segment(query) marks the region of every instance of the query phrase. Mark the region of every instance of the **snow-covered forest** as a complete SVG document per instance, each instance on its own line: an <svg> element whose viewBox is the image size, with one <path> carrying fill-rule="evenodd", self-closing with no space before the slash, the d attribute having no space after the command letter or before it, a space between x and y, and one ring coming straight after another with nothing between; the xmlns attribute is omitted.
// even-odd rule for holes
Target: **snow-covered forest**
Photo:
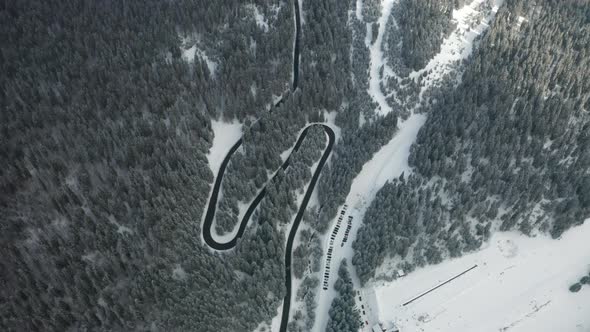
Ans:
<svg viewBox="0 0 590 332"><path fill-rule="evenodd" d="M0 4L0 331L370 331L373 325L393 321L407 330L436 329L451 321L458 331L477 329L474 320L452 316L468 307L448 307L450 294L474 283L500 290L500 278L513 293L490 300L482 332L499 328L589 329L590 249L584 238L590 218L590 5L587 1L527 0L386 0L110 1L43 1L21 0ZM216 179L222 177L211 234L221 241L236 238L235 247L219 252L204 242L204 220ZM471 266L480 266L447 289L415 306L404 306L408 298ZM475 285L462 295L474 317L482 313L475 297L487 294ZM306 127L316 124L326 125L336 134L333 149L321 127L310 127L296 152L293 147ZM516 271L534 273L535 287L519 292L528 278L514 277ZM490 308L514 301L522 316ZM262 190L266 194L247 221L243 218ZM240 144L221 174L223 159L241 138ZM565 318L555 323L535 317L537 312ZM567 271L557 274L548 272L548 263ZM246 231L235 238L244 221Z"/></svg>

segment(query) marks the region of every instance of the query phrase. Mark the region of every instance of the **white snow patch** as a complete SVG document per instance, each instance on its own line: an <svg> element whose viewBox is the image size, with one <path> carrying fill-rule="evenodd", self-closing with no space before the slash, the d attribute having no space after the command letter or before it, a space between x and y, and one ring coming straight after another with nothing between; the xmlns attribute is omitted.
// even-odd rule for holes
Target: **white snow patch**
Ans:
<svg viewBox="0 0 590 332"><path fill-rule="evenodd" d="M222 161L231 147L235 144L242 134L242 124L235 122L229 123L213 120L212 125L215 135L213 144L208 156L209 164L216 178L218 175L218 171ZM262 189L259 189L254 197L247 203L238 201L238 210L237 223L231 231L223 234L218 234L214 231L216 224L216 217L212 223L212 230L211 235L215 241L224 243L228 242L234 238L239 230L240 223L252 202ZM296 144L296 140L288 149L282 152L280 156L283 162L288 158ZM223 146L223 149L217 148L217 141L215 140L218 136L218 131L223 132L227 132L227 136L223 140L219 142L219 146ZM296 206L300 206L304 195L296 192ZM279 168L273 171L268 171L268 178L271 179L283 168ZM281 227L285 234L288 234L288 230L291 226L295 216L293 216L290 224ZM312 175L320 161L318 160L310 167ZM308 127L317 123L309 123L298 132L297 137ZM218 203L223 198L223 184L218 195ZM335 126L330 125L336 134L338 128ZM271 181L270 179L264 187ZM215 152L215 156L211 155ZM209 197L212 195L209 192Z"/></svg>
<svg viewBox="0 0 590 332"><path fill-rule="evenodd" d="M217 178L222 161L232 147L242 136L242 130L243 124L234 119L232 122L226 122L219 120L212 120L211 123L214 136L212 145L207 156L209 166L214 175L214 178ZM230 241L235 235L240 227L236 227L229 233L218 235L215 231L216 220L214 219L212 223L212 228L211 235L215 241L224 243ZM223 185L221 187L218 198L219 202L223 196ZM204 211L201 222L201 228L204 221L206 213ZM208 197L210 199L213 188L212 184ZM240 208L240 214L242 215L246 213ZM202 242L204 240L201 234L201 236Z"/></svg>
<svg viewBox="0 0 590 332"><path fill-rule="evenodd" d="M370 57L369 80L369 86L368 93L378 105L377 113L384 115L388 113L392 110L388 104L381 88L380 84L382 80L380 76L380 72L386 63L383 57L382 43L388 19L389 19L394 0L383 0L381 15L377 22L378 26L378 33L375 42L369 47ZM372 33L371 29L367 29L367 37Z"/></svg>
<svg viewBox="0 0 590 332"><path fill-rule="evenodd" d="M193 46L187 49L184 49L182 52L182 56L184 60L190 63L192 63L194 60L195 54L198 46L194 45Z"/></svg>
<svg viewBox="0 0 590 332"><path fill-rule="evenodd" d="M277 310L277 316L276 316L272 319L270 327L270 331L279 331L282 317L283 302L282 300Z"/></svg>
<svg viewBox="0 0 590 332"><path fill-rule="evenodd" d="M362 11L363 5L363 0L356 0L355 14L357 19L360 21L363 21Z"/></svg>
<svg viewBox="0 0 590 332"><path fill-rule="evenodd" d="M268 323L264 322L260 323L256 329L252 332L272 332L279 331L282 315L282 301L281 303L277 309L277 315L272 318L270 325Z"/></svg>
<svg viewBox="0 0 590 332"><path fill-rule="evenodd" d="M363 126L366 122L366 120L364 114L361 112L359 112L359 128Z"/></svg>
<svg viewBox="0 0 590 332"><path fill-rule="evenodd" d="M272 94L271 97L272 101L272 105L276 105L283 97L284 96L279 96Z"/></svg>
<svg viewBox="0 0 590 332"><path fill-rule="evenodd" d="M210 168L216 177L219 170L219 168L224 158L231 148L242 136L242 128L243 124L234 119L232 122L226 122L219 120L212 120L211 122L214 138L211 147L207 156Z"/></svg>
<svg viewBox="0 0 590 332"><path fill-rule="evenodd" d="M504 0L475 0L458 10L453 11L453 19L457 24L456 29L443 42L439 53L434 56L423 69L410 73L409 78L416 79L422 74L427 73L422 83L423 85L420 94L420 99L422 99L422 94L430 87L440 82L445 75L456 69L456 64L462 60L468 58L473 51L473 46L475 39L487 29ZM480 10L487 4L491 4L491 11L488 13L484 13Z"/></svg>
<svg viewBox="0 0 590 332"><path fill-rule="evenodd" d="M422 114L412 114L408 119L398 124L398 131L394 137L374 155L372 159L365 164L360 172L352 182L351 189L346 199L345 203L348 207L334 242L327 291L321 290L318 296L318 305L316 315L316 320L313 331L324 331L327 323L328 311L336 293L332 286L337 278L337 270L342 259L347 258L349 269L355 289L360 289L360 283L355 271L352 267L351 261L353 254L352 244L356 238L357 232L361 224L367 208L379 189L388 181L398 177L403 172L409 173L410 169L407 162L410 151L410 147L416 139L418 131L425 122L426 116ZM332 227L323 239L324 253L330 245L330 236L335 226L341 210L339 210L339 214L332 222ZM353 218L347 241L342 247L342 241L345 235L346 223L349 216ZM362 315L365 321L366 315Z"/></svg>
<svg viewBox="0 0 590 332"><path fill-rule="evenodd" d="M177 264L175 268L173 269L172 274L173 279L180 280L186 280L187 276L186 272L182 267L180 264Z"/></svg>
<svg viewBox="0 0 590 332"><path fill-rule="evenodd" d="M132 229L124 225L119 224L114 216L112 214L108 216L108 218L109 222L117 227L117 233L122 235L127 234L132 234L134 233Z"/></svg>
<svg viewBox="0 0 590 332"><path fill-rule="evenodd" d="M373 25L369 23L366 23L366 33L364 41L365 46L368 48L370 48L371 44L372 32Z"/></svg>
<svg viewBox="0 0 590 332"><path fill-rule="evenodd" d="M380 321L393 320L404 331L483 331L590 331L590 288L586 286L578 293L572 293L567 289L582 276L587 274L590 267L590 218L584 224L566 231L558 241L542 235L532 238L514 232L494 234L491 239L480 251L433 266L422 268L401 279L388 283L379 283L374 285L372 309L378 312ZM478 267L406 306L402 305L412 298L475 265Z"/></svg>
<svg viewBox="0 0 590 332"><path fill-rule="evenodd" d="M516 28L520 28L520 25L521 26L523 22L528 22L528 19L524 18L526 17L519 16L517 20Z"/></svg>
<svg viewBox="0 0 590 332"><path fill-rule="evenodd" d="M217 69L217 63L211 60L205 53L205 52L199 50L199 55L206 63L211 76L214 76Z"/></svg>
<svg viewBox="0 0 590 332"><path fill-rule="evenodd" d="M324 117L325 121L334 132L335 138L334 140L335 144L339 141L342 136L341 132L341 128L337 125L336 126L335 120L338 113L338 112L334 111L328 112L329 111L324 111Z"/></svg>
<svg viewBox="0 0 590 332"><path fill-rule="evenodd" d="M299 279L292 275L291 282L291 302L289 316L289 323L293 318L297 309L304 307L304 301L296 301L296 295L304 279ZM293 245L293 250L297 248L301 244L300 233L302 230L310 227L301 222L298 228L296 236ZM309 180L305 186L304 192L299 191L295 193L296 197L296 206L300 207L306 192L309 186ZM291 230L296 214L295 212L292 216L289 224L285 226L285 237L287 237ZM319 158L310 168L311 174L315 173L319 164ZM317 184L308 203L308 207L312 206L313 193L317 191ZM317 193L314 203L317 207ZM326 146L328 143L327 138L326 140ZM286 238L285 240L285 249L286 247ZM305 312L305 309L301 310Z"/></svg>
<svg viewBox="0 0 590 332"><path fill-rule="evenodd" d="M81 256L82 260L84 260L89 262L93 264L96 264L98 259L99 259L99 252L97 251L93 251L89 253Z"/></svg>
<svg viewBox="0 0 590 332"><path fill-rule="evenodd" d="M133 231L129 228L125 226L121 225L118 225L117 232L119 234L133 234Z"/></svg>
<svg viewBox="0 0 590 332"><path fill-rule="evenodd" d="M207 65L209 71L212 76L215 74L218 64L214 61L209 58L206 53L198 48L196 44L195 44L189 48L187 48L182 51L182 55L183 59L189 63L193 63L196 55L198 55L201 59L205 61Z"/></svg>
<svg viewBox="0 0 590 332"><path fill-rule="evenodd" d="M248 6L247 4L247 8L250 8L253 12L254 17L258 26L261 28L266 32L268 32L269 28L268 22L265 18L260 12L257 6L253 4L249 4Z"/></svg>

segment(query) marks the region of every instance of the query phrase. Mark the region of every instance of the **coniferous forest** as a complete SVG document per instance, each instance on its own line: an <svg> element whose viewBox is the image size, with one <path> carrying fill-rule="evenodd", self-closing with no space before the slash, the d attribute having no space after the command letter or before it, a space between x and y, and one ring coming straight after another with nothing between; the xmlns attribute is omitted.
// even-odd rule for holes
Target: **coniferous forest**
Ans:
<svg viewBox="0 0 590 332"><path fill-rule="evenodd" d="M355 246L355 256L353 260L361 281L367 281L386 257L399 255L406 269L440 262L445 257L454 257L479 248L494 230L518 230L528 235L534 230L546 231L556 239L567 229L584 221L590 214L590 130L590 87L587 79L590 74L588 4L547 1L541 9L530 0L509 1L500 9L494 24L482 39L480 46L469 60L461 83L453 92L441 95L430 108L429 118L412 147L409 162L416 172L385 185L380 191L368 211ZM518 16L528 17L527 21L519 23Z"/></svg>
<svg viewBox="0 0 590 332"><path fill-rule="evenodd" d="M401 79L382 79L381 88L397 91L385 98L392 111L380 116L369 85L370 46L377 36L382 7L379 0L363 0L357 16L357 0L142 1L45 1L19 0L0 3L0 331L262 331L276 315L286 295L285 250L290 225L328 141L323 130L312 127L286 170L281 168L283 153L291 148L307 124L330 122L337 130L337 139L316 186L313 205L305 213L292 250L290 272L299 285L291 296L303 305L293 310L287 331L310 331L315 324L326 236L356 177L367 162L398 132L398 124L414 111L428 116L411 148L408 163L412 170L379 188L360 226L351 261L333 262L336 296L329 309L327 331L357 331L363 322L355 305L352 270L363 285L378 276L376 272L386 259L395 257L406 271L478 249L496 231L542 232L557 238L590 216L590 5L587 1L505 0L488 30L477 39L471 56L458 65L462 75L420 94L421 79L407 79L409 73L423 69L455 27L452 11L465 5L467 0L396 0L383 40L384 61ZM227 166L213 232L226 235L240 223L240 207L250 204L263 187L267 192L234 249L216 252L203 243L202 222L217 170L211 169L207 158L215 138L212 120L241 122L243 143ZM589 286L587 275L569 288L574 293ZM301 32L296 34L295 4L300 5ZM299 62L294 66L296 38L299 42ZM294 86L294 68L298 68L298 83Z"/></svg>

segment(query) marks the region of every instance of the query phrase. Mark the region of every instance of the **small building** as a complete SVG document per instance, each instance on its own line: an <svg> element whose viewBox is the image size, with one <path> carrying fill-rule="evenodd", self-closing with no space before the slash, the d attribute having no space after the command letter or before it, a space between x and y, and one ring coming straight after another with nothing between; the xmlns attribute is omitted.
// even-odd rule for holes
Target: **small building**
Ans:
<svg viewBox="0 0 590 332"><path fill-rule="evenodd" d="M384 332L400 332L399 328L396 325L393 321L390 321L383 323L382 326Z"/></svg>
<svg viewBox="0 0 590 332"><path fill-rule="evenodd" d="M373 325L372 330L372 332L400 332L399 327L398 329L394 322L390 321L389 322L381 323Z"/></svg>

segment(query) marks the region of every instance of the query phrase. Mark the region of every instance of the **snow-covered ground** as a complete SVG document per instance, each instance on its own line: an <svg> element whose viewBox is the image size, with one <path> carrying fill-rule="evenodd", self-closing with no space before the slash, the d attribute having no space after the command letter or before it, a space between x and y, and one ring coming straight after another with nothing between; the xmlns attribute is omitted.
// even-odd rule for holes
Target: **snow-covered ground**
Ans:
<svg viewBox="0 0 590 332"><path fill-rule="evenodd" d="M303 280L292 276L291 283L292 288L291 295L291 302L289 316L289 321L291 321L295 313L298 309L305 312L304 303L296 300L296 294ZM270 328L270 331L278 331L280 327L283 302L281 302L276 315L272 320L270 325L262 323L254 332L262 331L263 328ZM309 185L309 181L305 184L305 188L301 188L296 191L295 196L297 210L301 205L304 197ZM293 244L293 249L297 248L301 243L299 233L305 229L310 229L310 227L302 222L299 226ZM295 212L291 217L290 223L280 227L283 234L287 237L291 230L296 214ZM317 183L308 203L308 207L317 206L318 204L317 193ZM295 141L292 146L281 154L281 157L283 161L291 154L295 144ZM319 159L311 165L310 170L311 174L314 174L319 164ZM334 132L339 132L340 128L334 125L328 119L327 125L331 127ZM297 136L298 138L305 128L318 123L309 123L301 129ZM328 143L328 139L326 134L326 146ZM330 117L330 112L325 114ZM332 115L331 120L333 121L334 117ZM243 217L241 213L240 220ZM286 247L286 239L284 244Z"/></svg>
<svg viewBox="0 0 590 332"><path fill-rule="evenodd" d="M221 120L212 120L211 123L214 136L211 148L206 156L207 157L209 166L215 178L217 177L222 161L232 147L242 136L242 130L243 124L235 120L231 122L225 122ZM221 235L217 235L215 231L215 219L212 225L212 230L211 234L215 241L222 242L226 242L232 239L238 231L238 226L232 232ZM221 199L223 192L223 187L222 185L218 199ZM202 214L201 227L205 217L205 213ZM210 198L213 187L212 185L208 197ZM202 235L200 240L204 241ZM243 207L239 209L242 211Z"/></svg>
<svg viewBox="0 0 590 332"><path fill-rule="evenodd" d="M364 20L363 19L362 12L363 3L363 0L356 0L355 8L355 12L356 18L360 21Z"/></svg>
<svg viewBox="0 0 590 332"><path fill-rule="evenodd" d="M255 19L258 26L266 32L268 32L269 28L269 27L268 23L266 19L259 10L257 6L253 4L248 4L250 5L246 5L246 7L251 9Z"/></svg>
<svg viewBox="0 0 590 332"><path fill-rule="evenodd" d="M370 55L369 82L369 94L375 102L379 105L376 111L379 114L385 115L393 110L388 104L385 96L380 86L382 79L380 72L385 63L382 46L386 26L389 19L393 5L397 1L393 0L382 0L382 12L377 22L378 26L378 32L377 37L374 43L370 45L369 49ZM367 29L367 39L372 33L371 29ZM374 24L371 28L375 28ZM361 14L357 14L358 17Z"/></svg>
<svg viewBox="0 0 590 332"><path fill-rule="evenodd" d="M345 202L348 207L344 215L343 221L332 245L333 249L327 291L320 290L316 315L316 322L312 331L324 331L327 323L329 307L336 294L333 287L336 277L335 273L342 259L346 259L350 262L353 255L352 243L355 239L367 208L380 188L388 181L397 177L404 171L407 175L411 170L408 165L409 150L427 116L413 113L408 119L398 124L398 130L393 139L378 151L355 178ZM426 90L440 83L446 74L458 69L455 63L468 57L472 52L475 38L485 30L497 11L503 0L475 0L461 9L453 11L453 18L457 24L456 30L443 41L440 53L434 56L424 69L411 73L410 77L417 78L426 71L426 77L421 83L420 97ZM391 12L396 0L381 0L381 15L376 24L368 26L366 43L370 52L369 86L368 93L377 104L376 114L385 115L391 111L391 107L387 104L386 96L396 91L383 91L381 86L383 79L380 73L382 69L386 76L394 75L393 71L387 66L382 47L387 21L392 18ZM371 326L379 321L380 312L374 301L369 301L375 294L371 288L362 288L353 267L350 271L355 288L360 291L360 296L356 296L357 306L360 310L362 320L369 323L363 326L363 331L370 331ZM344 222L350 217L354 218L347 243L341 246L345 231ZM377 39L370 44L371 28L378 28ZM340 207L339 213L332 222L331 229L327 234L332 234L343 207ZM329 235L324 238L324 253L331 245ZM356 12L357 18L361 17L361 1L357 1ZM483 3L490 4L491 9L483 14Z"/></svg>
<svg viewBox="0 0 590 332"><path fill-rule="evenodd" d="M209 166L216 177L221 163L231 148L242 136L242 124L236 120L230 122L226 122L219 120L212 120L211 123L214 136L213 142L208 154L207 155Z"/></svg>
<svg viewBox="0 0 590 332"><path fill-rule="evenodd" d="M516 232L494 234L488 243L478 252L417 270L405 277L389 283L374 284L371 306L377 310L381 321L393 320L404 332L419 331L528 331L590 331L590 289L586 286L578 293L570 293L568 287L590 271L590 218L584 224L565 232L559 240L540 235L532 239ZM415 296L477 264L476 268L406 306L401 305Z"/></svg>
<svg viewBox="0 0 590 332"><path fill-rule="evenodd" d="M328 312L332 301L336 294L333 286L337 276L337 270L342 259L346 258L350 263L353 253L351 245L354 241L368 205L374 198L378 190L389 180L396 178L403 172L409 172L409 167L407 163L411 144L415 141L419 128L424 124L426 117L421 114L413 114L405 121L399 123L397 132L394 138L379 150L370 161L365 164L361 171L353 181L351 188L345 202L347 208L339 230L333 244L334 249L330 263L330 276L328 280L328 290L324 291L320 287L320 292L317 297L318 303L316 314L316 320L313 331L324 331L328 320ZM347 242L341 247L346 227L346 221L350 215L353 219ZM350 269L351 274L355 288L360 289L360 283L354 269ZM323 238L324 252L330 247L330 235ZM340 207L338 215L332 223L332 227L335 227L338 218L343 207ZM333 234L331 229L327 234Z"/></svg>
<svg viewBox="0 0 590 332"><path fill-rule="evenodd" d="M335 120L338 112L334 111L330 112L324 111L324 116L326 124L334 131L335 137L335 143L336 143L342 138L341 129L337 124L336 126Z"/></svg>
<svg viewBox="0 0 590 332"><path fill-rule="evenodd" d="M269 332L279 331L282 315L282 307L283 303L282 301L277 310L277 313L271 321L271 323L269 324L265 322L260 323L259 325L253 332Z"/></svg>
<svg viewBox="0 0 590 332"><path fill-rule="evenodd" d="M208 69L211 75L215 75L218 64L214 61L202 50L197 47L197 44L192 44L192 46L187 48L186 45L190 42L188 38L181 37L183 41L182 42L183 47L182 54L182 58L189 63L193 63L196 55L206 62Z"/></svg>
<svg viewBox="0 0 590 332"><path fill-rule="evenodd" d="M453 10L453 20L457 25L455 29L442 43L440 52L433 57L424 68L410 73L409 77L417 81L422 74L426 75L421 82L420 101L423 93L432 87L441 84L446 75L458 70L458 64L472 54L476 38L487 29L504 0L474 0L458 10ZM393 18L390 12L398 0L382 0L382 11L376 25L368 26L366 43L369 47L370 57L369 80L369 94L378 105L376 113L382 115L389 113L392 109L388 104L386 98L391 95L396 96L396 91L382 91L382 84L387 77L394 77L398 82L402 79L388 66L383 50L383 41L385 37L388 20ZM371 29L378 27L378 33L375 42L370 44ZM357 4L357 18L359 15L360 0ZM383 75L380 74L383 69Z"/></svg>
<svg viewBox="0 0 590 332"><path fill-rule="evenodd" d="M433 57L422 70L410 72L410 78L416 79L425 72L427 75L423 80L421 94L427 89L433 85L440 82L446 75L456 69L457 62L467 58L472 54L475 40L479 36L487 29L504 0L475 0L460 9L453 11L453 20L457 25L454 31L442 43L440 52ZM491 6L491 10L485 13L483 9L487 5Z"/></svg>

